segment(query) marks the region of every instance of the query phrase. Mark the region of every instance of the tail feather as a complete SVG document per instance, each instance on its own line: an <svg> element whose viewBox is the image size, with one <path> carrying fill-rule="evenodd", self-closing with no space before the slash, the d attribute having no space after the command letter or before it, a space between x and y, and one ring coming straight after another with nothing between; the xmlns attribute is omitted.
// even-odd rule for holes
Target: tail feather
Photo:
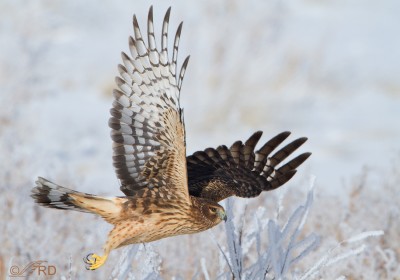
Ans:
<svg viewBox="0 0 400 280"><path fill-rule="evenodd" d="M99 215L107 221L113 223L120 218L121 205L127 200L124 198L113 197L111 198L103 197L85 193L79 192L60 186L41 177L40 176L36 182L36 187L32 189L32 193L31 195L35 202L45 207L66 210L72 210L90 213L94 213Z"/></svg>
<svg viewBox="0 0 400 280"><path fill-rule="evenodd" d="M32 189L31 197L35 200L35 202L45 207L66 210L72 210L84 212L89 212L88 210L77 205L73 203L74 199L70 195L72 194L88 196L93 196L91 195L78 192L61 186L47 180L41 177L40 176L36 182L36 187Z"/></svg>

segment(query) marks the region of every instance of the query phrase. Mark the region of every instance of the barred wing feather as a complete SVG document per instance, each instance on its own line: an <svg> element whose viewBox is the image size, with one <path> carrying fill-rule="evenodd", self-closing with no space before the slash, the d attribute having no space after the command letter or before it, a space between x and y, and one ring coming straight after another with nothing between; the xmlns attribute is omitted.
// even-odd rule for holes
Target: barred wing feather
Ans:
<svg viewBox="0 0 400 280"><path fill-rule="evenodd" d="M113 143L113 162L117 175L121 182L121 189L127 196L134 195L138 190L147 189L163 190L172 196L182 196L188 198L186 165L185 136L185 130L183 120L183 112L179 104L179 94L183 78L189 57L184 61L178 77L176 73L178 47L182 23L178 28L175 38L172 59L169 59L167 46L170 9L166 13L162 28L161 51L157 50L154 32L152 7L150 9L148 17L147 47L144 41L135 15L133 19L134 37L129 38L130 57L122 52L123 65L118 66L120 76L115 79L119 89L114 90L113 94L115 99L111 111L111 117L109 121Z"/></svg>
<svg viewBox="0 0 400 280"><path fill-rule="evenodd" d="M254 151L257 144L262 134L260 130L251 136L244 144L240 141L235 142L229 149L223 145L218 147L217 149L209 148L203 151L196 152L192 155L187 157L187 162L189 186L189 191L190 195L206 198L216 201L219 201L233 195L241 197L254 197L259 195L263 191L267 191L275 189L281 186L291 179L296 172L296 168L302 164L312 153L305 153L301 154L282 165L280 164L307 140L307 138L300 138L293 141L274 153L275 149L290 135L290 132L284 132L279 134L268 141L257 151Z"/></svg>

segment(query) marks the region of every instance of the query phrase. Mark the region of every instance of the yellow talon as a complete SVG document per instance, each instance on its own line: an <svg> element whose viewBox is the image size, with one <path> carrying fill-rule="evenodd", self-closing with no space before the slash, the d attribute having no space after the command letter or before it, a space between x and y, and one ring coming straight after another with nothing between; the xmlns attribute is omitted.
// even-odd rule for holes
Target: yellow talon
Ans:
<svg viewBox="0 0 400 280"><path fill-rule="evenodd" d="M104 264L108 256L109 255L100 256L96 254L92 253L88 255L87 255L85 259L84 260L85 263L87 264L86 269L90 270L94 270L98 268Z"/></svg>

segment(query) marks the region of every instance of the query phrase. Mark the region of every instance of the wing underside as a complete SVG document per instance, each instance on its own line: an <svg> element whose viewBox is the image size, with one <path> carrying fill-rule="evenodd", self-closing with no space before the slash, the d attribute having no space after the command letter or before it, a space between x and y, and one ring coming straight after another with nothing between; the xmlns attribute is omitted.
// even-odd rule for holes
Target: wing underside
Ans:
<svg viewBox="0 0 400 280"><path fill-rule="evenodd" d="M113 162L117 176L121 182L121 190L129 196L142 189L153 189L164 190L172 194L188 197L185 154L185 132L182 111L179 104L179 93L189 56L184 62L178 76L176 72L178 48L182 24L177 28L172 55L170 60L167 46L170 9L166 13L163 23L161 41L161 50L157 50L154 32L152 6L148 14L147 46L144 41L135 15L133 19L134 36L129 38L129 46L131 57L122 52L123 65L118 65L119 75L116 79L118 89L113 91L114 98L109 125L112 129L111 134L113 142Z"/></svg>

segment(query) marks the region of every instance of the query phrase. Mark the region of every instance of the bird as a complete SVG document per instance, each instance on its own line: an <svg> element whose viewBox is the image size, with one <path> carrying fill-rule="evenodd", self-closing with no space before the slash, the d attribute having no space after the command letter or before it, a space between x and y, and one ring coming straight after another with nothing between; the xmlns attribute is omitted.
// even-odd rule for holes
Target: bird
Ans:
<svg viewBox="0 0 400 280"><path fill-rule="evenodd" d="M182 22L178 26L173 43L172 51L168 47L168 30L171 8L167 10L162 24L161 41L161 48L157 47L154 30L153 17L153 6L148 11L147 26L147 36L142 36L136 16L133 16L133 36L129 37L130 56L124 52L121 53L122 63L118 65L119 75L115 78L117 89L112 90L114 98L110 112L109 125L111 132L113 154L112 159L123 196L109 197L85 193L66 188L41 177L38 178L31 194L36 203L45 207L66 210L73 210L96 214L113 226L104 245L103 255L92 253L83 258L88 270L96 270L105 263L111 250L130 244L150 242L172 236L197 233L211 228L228 219L224 209L218 202L230 196L249 198L259 196L262 192L276 189L288 182L295 174L298 167L312 154L307 151L285 162L285 159L306 142L306 137L299 138L278 148L291 134L287 131L280 133L263 144L259 149L255 148L262 135L261 131L254 132L245 142L236 141L229 148L224 145L196 152L186 157L186 138L183 111L180 105L180 94L182 83L189 60L189 55L184 61L178 73L177 61Z"/></svg>

